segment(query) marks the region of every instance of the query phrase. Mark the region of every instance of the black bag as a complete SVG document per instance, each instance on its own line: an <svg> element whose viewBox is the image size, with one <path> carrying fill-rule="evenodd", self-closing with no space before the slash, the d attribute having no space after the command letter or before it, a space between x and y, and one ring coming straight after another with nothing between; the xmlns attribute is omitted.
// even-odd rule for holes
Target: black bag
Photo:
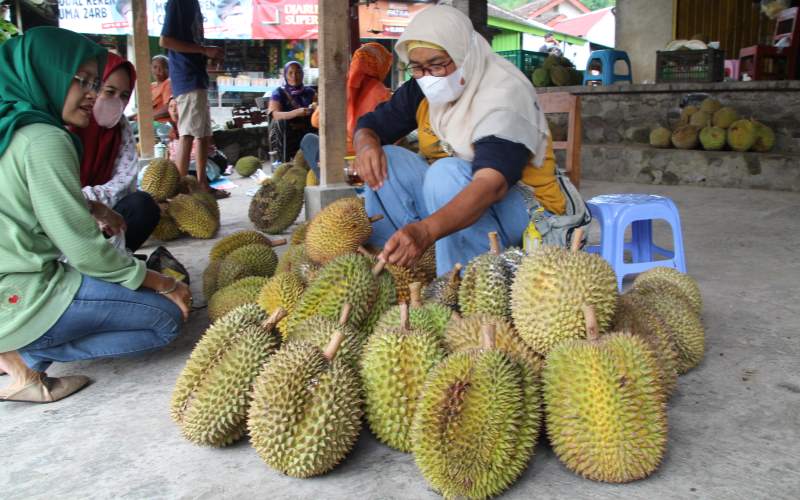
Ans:
<svg viewBox="0 0 800 500"><path fill-rule="evenodd" d="M150 255L146 262L146 268L172 277L183 282L187 285L191 284L189 274L185 267L163 246L159 246Z"/></svg>

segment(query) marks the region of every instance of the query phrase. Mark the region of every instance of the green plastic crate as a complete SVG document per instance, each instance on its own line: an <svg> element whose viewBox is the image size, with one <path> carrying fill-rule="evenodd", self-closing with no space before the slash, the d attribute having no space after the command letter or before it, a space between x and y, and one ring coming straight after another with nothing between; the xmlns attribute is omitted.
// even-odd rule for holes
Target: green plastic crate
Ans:
<svg viewBox="0 0 800 500"><path fill-rule="evenodd" d="M498 54L511 62L527 76L530 78L533 70L542 65L549 54L547 53L522 50L512 50L510 51L497 51Z"/></svg>

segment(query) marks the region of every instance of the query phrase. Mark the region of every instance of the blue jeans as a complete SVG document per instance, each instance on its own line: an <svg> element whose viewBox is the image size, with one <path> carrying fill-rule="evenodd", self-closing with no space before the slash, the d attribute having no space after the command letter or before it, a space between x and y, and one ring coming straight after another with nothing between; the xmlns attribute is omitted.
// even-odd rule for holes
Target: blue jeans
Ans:
<svg viewBox="0 0 800 500"><path fill-rule="evenodd" d="M382 247L394 232L408 224L422 220L448 203L472 181L472 163L454 157L441 159L429 166L425 159L404 148L393 146L384 146L388 167L388 178L378 191L365 190L366 210L370 216L382 214L385 218L373 224L373 232L368 243ZM475 257L489 250L488 232L496 231L504 248L521 244L522 235L529 222L526 202L518 187L512 186L505 197L493 205L472 225L437 241L436 246L437 273L441 275L451 270L456 263L466 264Z"/></svg>
<svg viewBox="0 0 800 500"><path fill-rule="evenodd" d="M319 142L319 138L318 134L309 133L305 134L300 143L300 148L303 152L306 161L314 173L317 179L320 179L319 156L319 151L320 147Z"/></svg>
<svg viewBox="0 0 800 500"><path fill-rule="evenodd" d="M71 304L58 320L44 335L18 351L25 363L33 370L45 371L53 361L65 362L108 357L118 357L136 355L159 349L167 345L179 334L182 322L181 311L172 301L149 290L133 291L119 285L84 276L82 283Z"/></svg>

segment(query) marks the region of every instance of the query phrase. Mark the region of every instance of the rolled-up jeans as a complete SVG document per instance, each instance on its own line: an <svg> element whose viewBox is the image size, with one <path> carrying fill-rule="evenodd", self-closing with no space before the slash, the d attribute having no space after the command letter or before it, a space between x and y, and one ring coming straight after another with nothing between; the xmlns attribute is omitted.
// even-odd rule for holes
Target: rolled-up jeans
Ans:
<svg viewBox="0 0 800 500"><path fill-rule="evenodd" d="M178 306L165 297L149 290L132 291L120 285L84 276L82 283L71 304L51 328L36 340L18 351L28 367L36 371L45 371L53 361L66 362L99 358L132 356L153 351L164 347L177 337L181 330L182 314Z"/></svg>
<svg viewBox="0 0 800 500"><path fill-rule="evenodd" d="M317 179L321 179L319 164L319 155L320 144L318 134L308 133L301 139L300 148L303 151L305 159L314 173Z"/></svg>
<svg viewBox="0 0 800 500"><path fill-rule="evenodd" d="M373 234L368 242L381 248L394 232L408 224L420 221L447 204L471 182L473 177L472 163L453 157L438 160L429 165L424 158L404 148L393 146L383 146L387 159L388 177L381 188L376 191L365 189L366 209L370 216L382 214L385 218L373 224ZM519 246L524 232L529 222L528 205L520 188L514 184L503 199L490 206L474 224L443 238L436 242L437 274L441 275L451 270L457 262L466 266L473 258L489 250L488 232L497 231L503 247Z"/></svg>

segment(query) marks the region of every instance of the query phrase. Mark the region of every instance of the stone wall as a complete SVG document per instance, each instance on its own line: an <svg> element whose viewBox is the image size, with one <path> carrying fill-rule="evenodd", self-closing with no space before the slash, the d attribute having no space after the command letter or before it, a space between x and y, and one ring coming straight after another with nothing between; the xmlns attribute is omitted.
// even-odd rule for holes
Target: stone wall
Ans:
<svg viewBox="0 0 800 500"><path fill-rule="evenodd" d="M214 132L214 143L218 149L222 150L230 163L233 164L241 157L246 156L255 156L263 160L268 160L270 151L267 130L267 126L255 126L246 128L223 130Z"/></svg>

